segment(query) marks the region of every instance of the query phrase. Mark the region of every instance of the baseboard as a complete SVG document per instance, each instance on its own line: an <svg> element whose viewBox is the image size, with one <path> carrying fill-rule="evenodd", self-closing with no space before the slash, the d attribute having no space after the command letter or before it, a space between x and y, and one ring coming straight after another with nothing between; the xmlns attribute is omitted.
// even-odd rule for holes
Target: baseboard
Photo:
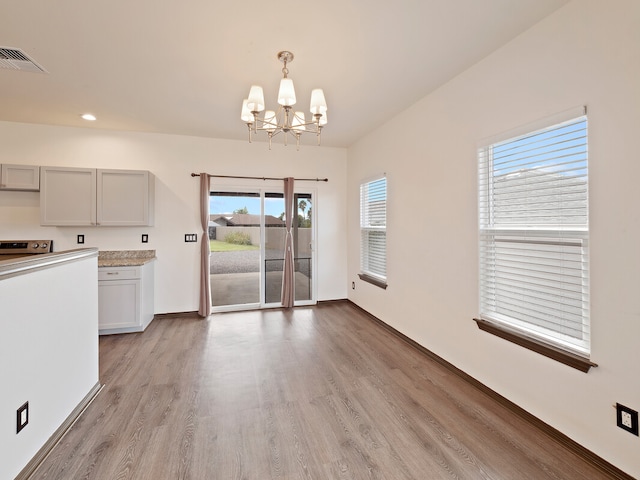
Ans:
<svg viewBox="0 0 640 480"><path fill-rule="evenodd" d="M350 300L344 300L348 303L365 314L369 318L420 352L444 367L512 412L579 456L605 474L616 480L635 480L635 479L556 429L533 415L521 407L501 395L439 356L389 325Z"/></svg>
<svg viewBox="0 0 640 480"><path fill-rule="evenodd" d="M35 471L66 433L73 425L80 416L101 390L104 387L98 381L89 392L54 433L40 449L27 465L25 466L14 480L27 480Z"/></svg>
<svg viewBox="0 0 640 480"><path fill-rule="evenodd" d="M348 300L348 299L344 298L346 299L339 299L325 300L317 301L317 305L319 306L336 304L337 303L346 303L344 302L353 303Z"/></svg>
<svg viewBox="0 0 640 480"><path fill-rule="evenodd" d="M154 314L154 320L158 319L167 318L202 318L197 311L190 311L188 312L163 313L158 314Z"/></svg>
<svg viewBox="0 0 640 480"><path fill-rule="evenodd" d="M197 311L189 311L187 312L163 313L156 313L154 316L154 320L158 319L167 318L202 318ZM327 300L317 301L316 304L317 306L327 305L335 303L343 303L349 301L346 299L337 299L333 300ZM263 310L279 309L283 307L271 307ZM228 312L216 312L219 313L230 313ZM306 305L302 307L309 307Z"/></svg>

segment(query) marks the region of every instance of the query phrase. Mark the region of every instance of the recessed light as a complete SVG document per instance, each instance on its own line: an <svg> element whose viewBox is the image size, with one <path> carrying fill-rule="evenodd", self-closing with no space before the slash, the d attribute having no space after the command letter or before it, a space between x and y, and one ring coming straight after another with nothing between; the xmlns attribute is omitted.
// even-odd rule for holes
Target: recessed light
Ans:
<svg viewBox="0 0 640 480"><path fill-rule="evenodd" d="M89 113L84 113L86 114L81 115L81 118L88 121L94 121L97 119L94 115Z"/></svg>

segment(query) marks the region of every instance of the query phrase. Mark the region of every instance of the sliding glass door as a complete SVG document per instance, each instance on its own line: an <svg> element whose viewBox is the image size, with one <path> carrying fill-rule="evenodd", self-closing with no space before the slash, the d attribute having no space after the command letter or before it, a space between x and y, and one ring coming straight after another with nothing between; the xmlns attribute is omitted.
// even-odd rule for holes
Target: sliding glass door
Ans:
<svg viewBox="0 0 640 480"><path fill-rule="evenodd" d="M260 192L210 192L210 211L209 234L211 249L210 263L212 306L217 307L233 305L238 307L259 305L261 297L260 281L261 261L261 222L262 214Z"/></svg>
<svg viewBox="0 0 640 480"><path fill-rule="evenodd" d="M294 249L295 289L295 300L299 302L311 301L313 298L313 254L313 208L312 195L307 193L294 193L294 200L295 209L293 227Z"/></svg>
<svg viewBox="0 0 640 480"><path fill-rule="evenodd" d="M265 304L272 306L281 304L282 282L285 252L284 246L286 231L286 225L284 219L284 215L275 216L276 212L285 212L284 193L265 192L265 211L272 214L265 214L265 252L263 265L264 269L265 299Z"/></svg>
<svg viewBox="0 0 640 480"><path fill-rule="evenodd" d="M210 214L209 234L211 245L210 270L211 274L212 305L216 311L234 310L281 306L281 299L286 225L284 219L284 193L272 187L271 189L212 191L210 195ZM313 193L300 192L294 194L295 207L292 230L294 241L294 298L297 305L313 303L315 299L314 288L314 263L313 246L314 240Z"/></svg>

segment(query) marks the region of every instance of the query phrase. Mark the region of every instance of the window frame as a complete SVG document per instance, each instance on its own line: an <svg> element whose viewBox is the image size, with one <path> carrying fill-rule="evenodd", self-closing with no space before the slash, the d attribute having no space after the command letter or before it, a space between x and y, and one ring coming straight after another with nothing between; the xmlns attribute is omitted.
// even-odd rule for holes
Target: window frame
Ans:
<svg viewBox="0 0 640 480"><path fill-rule="evenodd" d="M359 190L359 219L360 241L360 272L358 275L360 279L383 289L387 289L387 250L386 246L387 238L387 215L388 193L388 182L385 174L372 177L362 181ZM368 221L371 217L368 211L365 211L366 206L372 204L369 200L369 191L364 189L371 186L376 190L375 184L384 180L384 198L383 211L384 225L376 224L372 224ZM365 236L368 240L370 234L375 232L384 233L384 251L382 256L375 256L370 254L370 242L365 242ZM378 264L382 261L384 270L384 274L374 268L367 268L372 264Z"/></svg>
<svg viewBox="0 0 640 480"><path fill-rule="evenodd" d="M503 203L495 199L493 190L498 180L498 167L494 165L493 150L496 146L515 145L524 137L535 137L544 132L557 131L572 121L585 121L585 133L588 129L586 106L560 114L483 141L478 146L478 163L479 239L479 318L474 319L480 329L564 363L585 372L595 365L590 359L590 339L589 335L590 313L588 284L589 274L588 173L585 173L586 192L585 221L571 226L545 224L543 220L531 221L532 214L539 213L534 209L523 209L527 222L522 228L507 221L496 221L496 209L505 208L511 199ZM572 242L579 258L586 257L586 266L581 266L580 275L587 280L581 295L581 302L586 305L586 315L581 316L582 327L587 327L582 332L581 341L575 341L576 336L567 343L563 337L560 327L545 329L520 318L502 315L499 310L505 307L498 304L504 300L495 300L497 309L483 308L491 290L497 288L495 282L505 282L505 277L499 277L495 263L501 254L494 252L498 249L496 242L498 238L507 238L506 242L519 241L526 245L536 243L537 239L547 236L559 238L557 244L562 248ZM588 172L588 141L586 132L584 152L585 172ZM561 161L559 156L554 156L551 168L557 167ZM487 260L486 249L492 249L494 258ZM569 187L562 184L561 194L565 195ZM541 240L540 243L550 245L555 242ZM549 261L549 256L542 261ZM514 240L519 237L524 240Z"/></svg>

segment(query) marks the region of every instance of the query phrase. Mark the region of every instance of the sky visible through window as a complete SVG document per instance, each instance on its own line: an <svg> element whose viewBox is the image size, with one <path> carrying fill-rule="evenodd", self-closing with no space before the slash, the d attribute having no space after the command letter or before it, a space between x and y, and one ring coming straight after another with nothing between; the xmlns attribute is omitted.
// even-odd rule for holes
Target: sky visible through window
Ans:
<svg viewBox="0 0 640 480"><path fill-rule="evenodd" d="M260 214L260 197L239 196L210 196L210 214L230 214L237 210L246 207L250 214ZM284 200L281 198L265 198L265 215L271 215L278 218L284 211Z"/></svg>
<svg viewBox="0 0 640 480"><path fill-rule="evenodd" d="M581 118L560 128L555 127L528 135L518 139L513 139L494 145L493 150L493 175L497 177L525 170L537 170L541 172L556 172L566 175L581 177L586 176L587 149L586 151L587 125L586 118Z"/></svg>

